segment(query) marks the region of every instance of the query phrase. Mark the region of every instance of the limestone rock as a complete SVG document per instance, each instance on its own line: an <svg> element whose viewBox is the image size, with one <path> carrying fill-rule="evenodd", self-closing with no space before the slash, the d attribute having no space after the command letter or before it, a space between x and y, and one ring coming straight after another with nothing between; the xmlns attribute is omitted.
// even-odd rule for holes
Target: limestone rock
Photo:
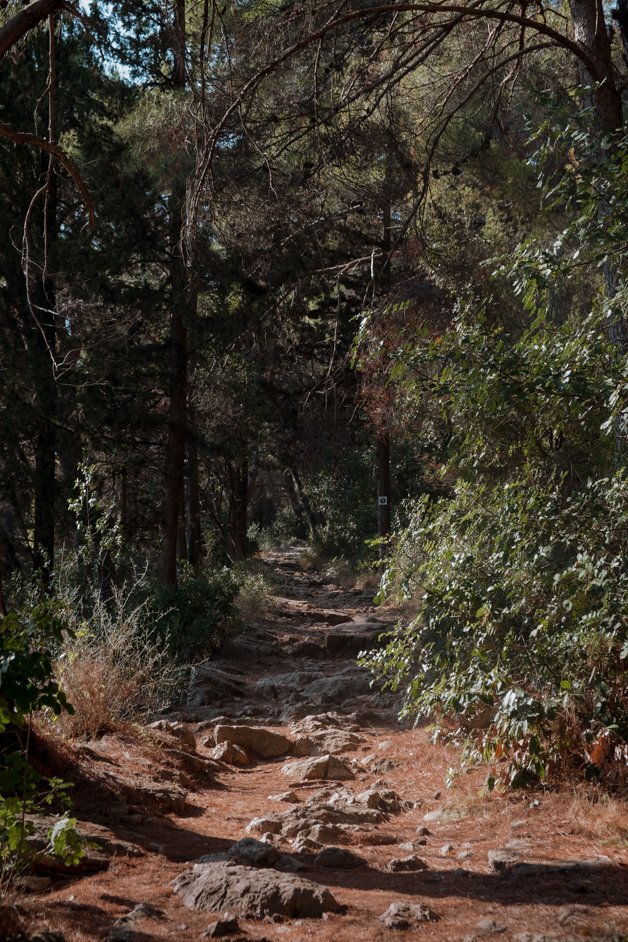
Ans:
<svg viewBox="0 0 628 942"><path fill-rule="evenodd" d="M349 697L362 695L370 692L370 676L363 671L352 668L347 671L331 677L323 677L308 684L301 692L302 697L309 703L332 704L345 701Z"/></svg>
<svg viewBox="0 0 628 942"><path fill-rule="evenodd" d="M202 934L203 938L218 938L233 934L241 930L237 919L229 914L226 914L225 916L209 924Z"/></svg>
<svg viewBox="0 0 628 942"><path fill-rule="evenodd" d="M284 792L268 796L270 801L271 800L278 802L294 804L300 803L300 800L294 791L291 790Z"/></svg>
<svg viewBox="0 0 628 942"><path fill-rule="evenodd" d="M263 758L271 758L284 755L290 751L292 744L291 740L282 734L274 732L265 728L241 725L235 726L217 725L214 731L215 740L218 746L222 743L231 743L244 749L248 752Z"/></svg>
<svg viewBox="0 0 628 942"><path fill-rule="evenodd" d="M278 834L282 832L282 827L280 819L273 817L260 817L254 819L247 825L246 830L249 832L256 832L261 834L265 832L272 834Z"/></svg>
<svg viewBox="0 0 628 942"><path fill-rule="evenodd" d="M160 719L150 724L148 728L154 730L166 733L178 740L185 749L192 753L196 751L196 741L193 733L181 724L169 721L170 720Z"/></svg>
<svg viewBox="0 0 628 942"><path fill-rule="evenodd" d="M488 862L491 869L494 873L505 873L511 871L515 865L519 863L520 859L519 855L510 850L504 848L500 849L488 851Z"/></svg>
<svg viewBox="0 0 628 942"><path fill-rule="evenodd" d="M245 749L231 742L222 742L212 750L212 756L214 760L224 762L228 764L242 767L246 767L251 765L253 761Z"/></svg>
<svg viewBox="0 0 628 942"><path fill-rule="evenodd" d="M422 859L415 855L410 855L403 858L395 858L390 861L387 868L391 872L407 872L424 870L428 869L426 864Z"/></svg>
<svg viewBox="0 0 628 942"><path fill-rule="evenodd" d="M323 848L317 855L314 860L314 864L320 867L332 869L354 869L368 865L365 859L343 848L331 846Z"/></svg>
<svg viewBox="0 0 628 942"><path fill-rule="evenodd" d="M378 919L386 926L386 928L398 930L406 930L414 928L421 923L438 921L439 916L427 906L422 904L411 904L403 902L394 902L388 908Z"/></svg>
<svg viewBox="0 0 628 942"><path fill-rule="evenodd" d="M326 912L339 912L343 909L328 890L300 877L277 872L246 867L228 862L195 864L192 870L181 875L174 883L174 888L186 906L199 911L216 912L229 910L239 915L251 918L261 918L275 915L296 918L319 918Z"/></svg>
<svg viewBox="0 0 628 942"><path fill-rule="evenodd" d="M291 762L282 767L282 772L286 775L300 781L305 781L321 779L342 780L354 779L354 774L345 762L336 756L328 755Z"/></svg>
<svg viewBox="0 0 628 942"><path fill-rule="evenodd" d="M297 736L295 740L291 751L293 756L300 757L308 757L320 755L321 751L318 745L308 736Z"/></svg>

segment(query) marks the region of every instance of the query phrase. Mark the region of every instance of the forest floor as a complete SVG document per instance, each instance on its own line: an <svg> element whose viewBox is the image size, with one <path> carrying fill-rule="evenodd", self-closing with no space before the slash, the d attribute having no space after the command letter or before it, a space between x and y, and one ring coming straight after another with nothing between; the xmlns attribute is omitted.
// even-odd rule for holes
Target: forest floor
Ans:
<svg viewBox="0 0 628 942"><path fill-rule="evenodd" d="M236 871L254 880L304 880L316 890L326 887L344 911L326 912L322 918L301 918L298 904L290 916L241 917L227 939L278 942L313 938L322 942L366 942L391 939L472 940L495 938L520 942L628 939L628 848L624 802L571 788L527 792L484 792L487 767L469 769L446 784L448 769L459 767L456 750L430 741L429 730L398 725L395 697L369 689L367 675L356 666L355 654L396 617L372 606L372 592L345 588L303 568L297 550L264 554L264 563L277 586L274 610L226 646L218 659L199 666L191 678L186 706L144 728L127 726L91 742L52 749L49 760L61 775L74 781L75 812L81 830L96 843L79 873L41 871L20 894L16 909L28 930L24 937L41 942L195 940L230 929L227 923L208 929L222 914L189 907L191 896L176 892L173 883L202 855L224 855L241 838L267 836L284 856L264 867ZM243 725L270 729L289 738L292 755L258 758L281 743L262 733L232 732ZM422 905L405 914L406 929L388 927L380 918L392 903ZM248 898L244 883L223 892L224 909L234 910L233 898ZM215 726L228 727L217 737L246 742L243 751L215 743ZM315 855L329 844L359 856L362 861L334 852L328 861ZM337 756L312 770L310 753ZM229 864L213 864L220 879L229 880Z"/></svg>

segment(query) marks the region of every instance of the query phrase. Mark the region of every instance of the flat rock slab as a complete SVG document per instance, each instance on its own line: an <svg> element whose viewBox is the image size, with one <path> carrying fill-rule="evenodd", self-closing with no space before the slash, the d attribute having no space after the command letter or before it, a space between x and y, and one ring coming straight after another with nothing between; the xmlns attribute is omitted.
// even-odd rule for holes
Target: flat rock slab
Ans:
<svg viewBox="0 0 628 942"><path fill-rule="evenodd" d="M319 780L349 780L354 778L354 774L346 763L341 759L331 754L318 757L291 762L282 767L282 772L293 779L298 781Z"/></svg>
<svg viewBox="0 0 628 942"><path fill-rule="evenodd" d="M174 883L174 888L188 908L206 912L222 912L226 910L248 918L262 918L268 916L282 916L294 918L320 918L325 912L343 912L343 908L328 890L300 877L271 870L260 870L224 861L195 865L192 870L181 875Z"/></svg>
<svg viewBox="0 0 628 942"><path fill-rule="evenodd" d="M284 755L289 752L293 745L291 740L282 734L274 732L266 728L243 725L217 725L214 730L215 744L230 743L240 747L249 753L254 754L262 758L272 758Z"/></svg>

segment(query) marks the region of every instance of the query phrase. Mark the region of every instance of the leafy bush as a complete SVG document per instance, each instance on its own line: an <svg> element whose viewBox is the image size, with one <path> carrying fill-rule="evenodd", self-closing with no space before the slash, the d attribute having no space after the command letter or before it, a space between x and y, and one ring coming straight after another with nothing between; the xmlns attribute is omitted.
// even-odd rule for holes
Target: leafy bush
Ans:
<svg viewBox="0 0 628 942"><path fill-rule="evenodd" d="M58 779L43 782L28 762L29 723L32 712L45 710L59 716L63 711L70 713L74 710L54 675L54 651L71 633L67 624L58 617L51 605L43 604L31 610L10 613L0 620L0 889L20 867L28 863L25 841L34 828L28 816L55 805L64 809L49 835L49 851L69 864L75 863L84 855L83 843L74 829L76 822L66 814L70 804L67 792L69 786ZM24 731L24 743L12 733L16 731Z"/></svg>
<svg viewBox="0 0 628 942"><path fill-rule="evenodd" d="M375 471L374 458L371 452L356 447L337 457L336 467L330 472L322 471L309 477L306 484L309 499L324 521L311 542L313 550L321 557L328 560L341 558L355 564L367 555L366 540L372 537L377 529L377 516L374 475Z"/></svg>
<svg viewBox="0 0 628 942"><path fill-rule="evenodd" d="M58 715L63 710L71 712L72 708L54 676L53 661L53 648L61 644L65 635L70 633L69 626L56 615L50 605L42 604L31 610L20 613L11 612L0 620L0 734L10 725L23 727L28 716L36 710L47 709Z"/></svg>
<svg viewBox="0 0 628 942"><path fill-rule="evenodd" d="M606 299L597 270L622 268L628 244L615 219L628 204L625 180L619 181L628 151L627 141L595 142L595 157L583 162L590 139L579 131L559 140L561 148L577 147L581 163L574 158L556 184L552 197L579 211L550 249L526 243L501 271L510 275L523 307L515 328L493 326L501 318L492 305L471 301L450 330L431 340L425 338L399 353L398 370L410 388L438 403L450 432L448 461L441 471L452 484L448 499L417 501L408 526L398 535L381 590L415 601L416 618L390 634L386 648L363 659L390 687L405 690L405 713L432 717L457 737L466 737L471 754L502 760L501 775L514 785L538 782L559 767L574 766L592 776L612 765L613 754L623 755L628 736L628 475L625 470L628 424L628 358L617 336L628 307L625 287ZM559 288L565 296L558 318L554 302ZM600 221L606 212L613 213L608 225Z"/></svg>
<svg viewBox="0 0 628 942"><path fill-rule="evenodd" d="M162 586L156 590L151 604L156 617L155 630L178 660L187 661L210 655L221 649L226 636L239 626L235 602L240 586L238 579L231 570L224 568L215 572L196 575L192 572L184 573L177 587Z"/></svg>

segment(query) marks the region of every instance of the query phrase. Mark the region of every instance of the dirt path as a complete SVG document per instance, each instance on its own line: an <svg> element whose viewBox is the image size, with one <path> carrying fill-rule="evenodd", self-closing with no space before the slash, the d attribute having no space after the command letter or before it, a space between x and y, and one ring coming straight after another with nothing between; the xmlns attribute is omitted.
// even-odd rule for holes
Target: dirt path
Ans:
<svg viewBox="0 0 628 942"><path fill-rule="evenodd" d="M308 886L328 889L344 912L328 912L321 918L241 918L232 939L267 940L313 939L330 942L400 938L444 940L498 938L527 942L628 938L628 845L620 838L621 807L617 802L594 804L572 792L481 795L486 768L463 773L446 788L446 769L456 765L456 753L429 742L428 731L399 728L393 699L370 690L367 677L355 664L355 653L373 640L386 621L366 593L324 583L322 575L301 570L297 551L265 556L279 586L276 612L227 647L218 661L199 666L191 681L187 707L140 734L136 728L84 745L66 759L75 769L77 814L99 847L91 853L92 874L54 876L48 889L24 895L21 910L39 940L198 940L220 914L190 908L172 886L200 855L225 855L243 837L267 840L277 849L251 879L308 881ZM407 915L408 930L390 928L379 919L392 903L422 905ZM262 727L288 737L290 753L261 759L258 752L282 751L281 740L258 732L232 732L242 726ZM218 861L205 865L224 875L232 865ZM316 856L329 845L339 849L326 858ZM309 779L310 766L288 764L319 762Z"/></svg>

